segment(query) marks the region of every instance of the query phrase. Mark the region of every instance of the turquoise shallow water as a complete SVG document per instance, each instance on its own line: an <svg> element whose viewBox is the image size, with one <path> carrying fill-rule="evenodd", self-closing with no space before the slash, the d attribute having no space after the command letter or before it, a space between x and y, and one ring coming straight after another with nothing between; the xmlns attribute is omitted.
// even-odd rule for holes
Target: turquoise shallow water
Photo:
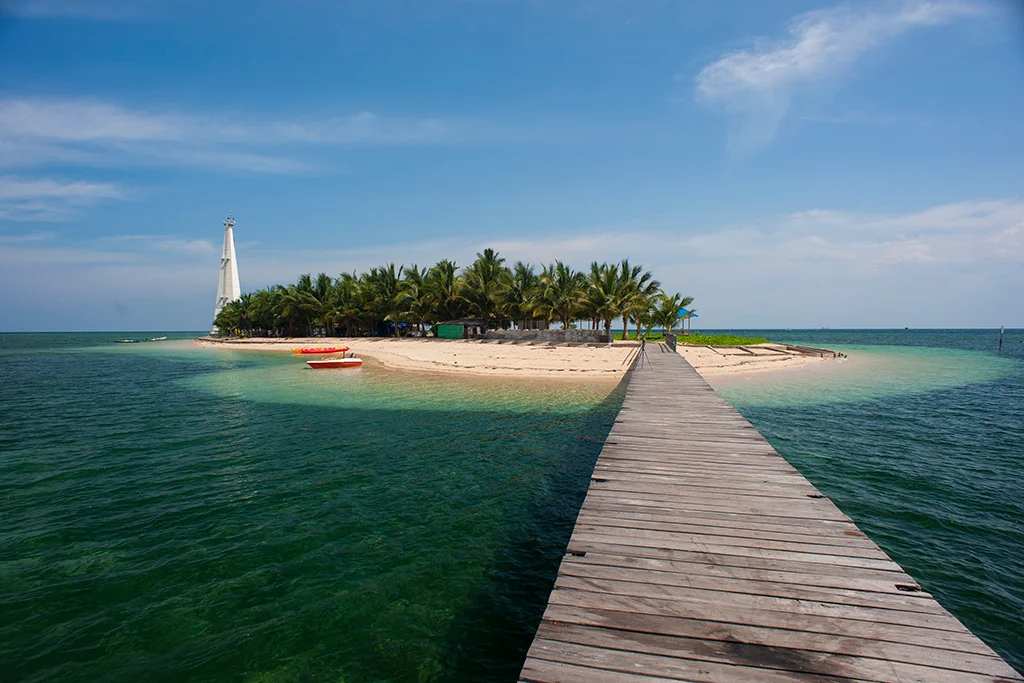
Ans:
<svg viewBox="0 0 1024 683"><path fill-rule="evenodd" d="M118 334L0 336L0 681L513 681L539 618L597 453L622 397L613 387L400 375L371 365L358 372L311 372L290 355L194 349L186 342L122 346L109 343ZM778 332L768 337L848 350L850 361L714 384L796 465L949 608L1019 669L1024 668L1024 484L1024 346L1022 333L1009 333L1002 357L996 357L993 332Z"/></svg>

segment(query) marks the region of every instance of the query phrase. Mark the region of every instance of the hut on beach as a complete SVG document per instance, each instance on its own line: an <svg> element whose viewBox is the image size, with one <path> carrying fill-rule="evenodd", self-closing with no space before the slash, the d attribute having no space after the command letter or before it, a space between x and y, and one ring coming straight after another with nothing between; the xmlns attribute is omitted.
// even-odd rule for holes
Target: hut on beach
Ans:
<svg viewBox="0 0 1024 683"><path fill-rule="evenodd" d="M678 317L683 320L682 325L681 333L684 337L690 335L691 331L692 319L700 316L694 311L692 311L685 308L681 308L678 313Z"/></svg>
<svg viewBox="0 0 1024 683"><path fill-rule="evenodd" d="M486 325L481 318L466 318L439 322L437 325L437 337L448 339L467 339L482 338L486 333L487 329Z"/></svg>

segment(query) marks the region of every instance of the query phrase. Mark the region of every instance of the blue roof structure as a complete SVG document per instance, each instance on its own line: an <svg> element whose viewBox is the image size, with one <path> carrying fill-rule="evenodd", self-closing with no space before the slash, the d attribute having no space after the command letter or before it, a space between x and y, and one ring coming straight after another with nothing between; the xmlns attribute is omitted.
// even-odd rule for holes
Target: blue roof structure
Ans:
<svg viewBox="0 0 1024 683"><path fill-rule="evenodd" d="M687 308L681 308L678 313L678 317L683 317L688 316L695 318L700 316L695 312L691 313Z"/></svg>

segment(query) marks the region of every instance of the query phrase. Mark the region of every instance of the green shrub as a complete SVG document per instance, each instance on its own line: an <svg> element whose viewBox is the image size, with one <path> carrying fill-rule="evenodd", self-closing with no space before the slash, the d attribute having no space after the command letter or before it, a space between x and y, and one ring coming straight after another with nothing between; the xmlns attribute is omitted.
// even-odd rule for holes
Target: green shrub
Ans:
<svg viewBox="0 0 1024 683"><path fill-rule="evenodd" d="M699 332L695 332L687 336L677 336L677 344L716 346L740 346L769 343L768 339L761 337L753 338L724 334L703 334Z"/></svg>

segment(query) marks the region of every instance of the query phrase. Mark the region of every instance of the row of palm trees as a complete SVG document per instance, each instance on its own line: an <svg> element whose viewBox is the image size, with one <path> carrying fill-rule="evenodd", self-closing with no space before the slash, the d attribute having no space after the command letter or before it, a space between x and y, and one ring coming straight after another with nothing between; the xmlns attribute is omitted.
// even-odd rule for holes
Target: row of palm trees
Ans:
<svg viewBox="0 0 1024 683"><path fill-rule="evenodd" d="M530 321L558 322L567 330L578 321L588 321L595 328L602 326L610 334L612 320L622 318L627 336L631 321L649 330L654 327L673 328L680 308L691 304L692 298L663 292L651 273L625 259L620 263L592 263L589 272L576 271L561 261L542 267L539 273L531 264L519 262L508 268L503 257L491 249L485 249L472 264L460 272L454 261L442 260L430 268L387 264L364 273L344 273L334 279L324 273L301 275L295 284L277 285L243 295L220 311L214 323L222 334L257 336L325 335L330 336L400 335L400 330L418 329L422 334L436 322L472 316L480 318L490 328L526 327Z"/></svg>

